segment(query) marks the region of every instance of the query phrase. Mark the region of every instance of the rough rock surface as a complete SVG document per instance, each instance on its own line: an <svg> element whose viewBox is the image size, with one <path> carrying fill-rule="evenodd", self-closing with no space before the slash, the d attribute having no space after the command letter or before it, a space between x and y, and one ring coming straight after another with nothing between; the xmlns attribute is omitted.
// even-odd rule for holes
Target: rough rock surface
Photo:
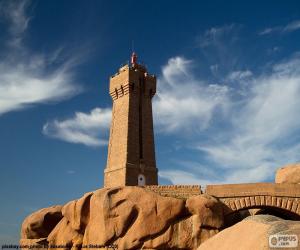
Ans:
<svg viewBox="0 0 300 250"><path fill-rule="evenodd" d="M25 219L22 225L21 234L21 238L26 239L37 239L47 237L49 234L57 224L62 218L63 217L62 212L62 206L52 206L54 207L45 208L38 211L32 214Z"/></svg>
<svg viewBox="0 0 300 250"><path fill-rule="evenodd" d="M294 234L298 235L298 239L300 239L300 222L284 220L274 216L268 215L257 215L248 217L242 221L222 231L199 246L197 250L230 250L234 249L245 250L265 250L269 249L269 235L278 234Z"/></svg>
<svg viewBox="0 0 300 250"><path fill-rule="evenodd" d="M297 164L290 164L282 167L277 170L275 179L275 183L285 183L300 184L300 163L295 163Z"/></svg>
<svg viewBox="0 0 300 250"><path fill-rule="evenodd" d="M119 249L196 249L203 242L212 236L218 233L223 224L223 208L221 203L216 199L207 195L200 195L189 198L187 200L161 196L158 194L140 187L119 187L115 188L104 188L85 194L82 198L72 201L61 207L59 206L40 210L29 216L25 220L22 226L21 235L21 243L36 243L40 242L49 246L60 245L67 246L74 249L78 248L82 245L117 245ZM61 213L56 220L56 224L51 226L51 231L46 223L45 214L53 214L54 208Z"/></svg>

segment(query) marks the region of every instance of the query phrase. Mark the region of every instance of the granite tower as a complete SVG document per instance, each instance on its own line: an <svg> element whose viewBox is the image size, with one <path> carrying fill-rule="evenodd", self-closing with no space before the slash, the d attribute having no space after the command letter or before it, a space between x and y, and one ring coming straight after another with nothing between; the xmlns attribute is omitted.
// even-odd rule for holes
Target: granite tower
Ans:
<svg viewBox="0 0 300 250"><path fill-rule="evenodd" d="M121 67L115 75L110 78L110 84L109 91L113 101L112 120L108 149L107 165L104 174L104 187L144 185L157 185L157 171L155 157L155 152L153 128L152 103L152 99L156 92L156 76L148 74L146 67L138 63L136 54L132 53L131 63Z"/></svg>

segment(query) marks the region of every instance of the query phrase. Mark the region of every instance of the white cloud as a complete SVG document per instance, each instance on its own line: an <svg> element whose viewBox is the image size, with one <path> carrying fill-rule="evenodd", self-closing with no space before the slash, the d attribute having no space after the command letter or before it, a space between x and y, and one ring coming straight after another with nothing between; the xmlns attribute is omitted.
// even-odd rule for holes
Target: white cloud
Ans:
<svg viewBox="0 0 300 250"><path fill-rule="evenodd" d="M283 31L286 32L290 32L300 29L300 20L295 20L297 21L294 21L285 26Z"/></svg>
<svg viewBox="0 0 300 250"><path fill-rule="evenodd" d="M259 35L268 35L274 33L287 33L295 31L299 29L300 29L300 20L296 20L292 22L291 22L284 26L278 26L265 28L265 29L259 32Z"/></svg>
<svg viewBox="0 0 300 250"><path fill-rule="evenodd" d="M292 140L300 131L299 106L300 108L300 60L295 58L288 61L275 65L272 72L263 74L254 79L250 89L250 95L238 109L231 110L232 124L232 129L229 134L228 138L223 138L223 140L209 145L202 145L198 148L206 153L211 160L222 168L229 169L231 178L236 179L237 181L246 180L261 181L267 178L272 178L275 168L285 163L299 161L300 157L297 153L300 147L300 143Z"/></svg>
<svg viewBox="0 0 300 250"><path fill-rule="evenodd" d="M26 14L30 1L5 1L0 3L0 18L7 24L8 30L6 37L6 44L2 47L1 51L3 59L0 64L0 115L14 110L18 110L41 103L46 103L60 101L73 96L82 91L82 88L77 84L72 70L77 63L74 58L70 58L62 61L62 55L61 50L57 50L52 53L46 54L39 53L32 51L25 45L23 41L28 25L30 19Z"/></svg>
<svg viewBox="0 0 300 250"><path fill-rule="evenodd" d="M204 34L197 38L200 47L204 48L210 46L214 44L219 44L220 40L224 38L224 36L225 36L232 33L232 31L233 31L239 27L235 24L229 24L231 25L226 25L217 27L213 27L205 31ZM233 38L234 38L234 36L230 36Z"/></svg>
<svg viewBox="0 0 300 250"><path fill-rule="evenodd" d="M210 66L210 70L213 75L217 75L219 67L219 65L217 64L212 65Z"/></svg>
<svg viewBox="0 0 300 250"><path fill-rule="evenodd" d="M160 170L158 173L159 176L163 178L167 179L172 182L173 185L201 185L206 185L207 180L199 178L200 177L194 174L194 173L181 170Z"/></svg>
<svg viewBox="0 0 300 250"><path fill-rule="evenodd" d="M220 169L215 169L217 175L213 177L201 173L197 170L184 165L181 165L182 170L159 170L159 176L168 180L172 182L173 185L201 185L201 187L205 187L206 185L220 183L224 184L237 183L248 183L260 181L267 177L272 169L264 166L260 166L252 168L242 169L237 169L234 171L225 173ZM200 169L209 169L209 166L199 166ZM219 171L223 174L217 172Z"/></svg>
<svg viewBox="0 0 300 250"><path fill-rule="evenodd" d="M225 109L228 91L228 87L215 84L209 84L195 79L191 70L192 61L187 60L182 57L174 57L169 60L167 65L162 68L162 75L158 80L158 89L157 96L154 100L153 109L155 119L155 123L160 131L169 132L175 132L181 129L186 129L187 131L190 127L194 127L197 130L201 130L207 128L214 112L219 109L220 110Z"/></svg>
<svg viewBox="0 0 300 250"><path fill-rule="evenodd" d="M164 79L168 84L172 85L178 82L178 81L190 78L190 74L189 67L192 62L193 61L180 57L173 57L175 58L170 58L167 65L163 66L162 70L162 74Z"/></svg>
<svg viewBox="0 0 300 250"><path fill-rule="evenodd" d="M222 83L225 74L233 69L239 68L240 64L240 58L244 53L238 43L240 41L244 38L240 36L240 32L243 26L238 24L228 24L226 25L213 27L207 30L196 38L196 47L200 48L200 52L197 56L200 58L199 62L201 66L199 67L199 71L202 71L202 68L210 64L210 70L214 78L219 80L217 81Z"/></svg>
<svg viewBox="0 0 300 250"><path fill-rule="evenodd" d="M30 70L29 66L22 64L13 66L4 65L0 62L0 115L11 111L21 109L39 103L46 103L55 101L59 101L77 94L81 91L81 87L74 84L73 75L67 70L58 70L45 75L39 76L38 74L45 69L41 67L37 69L37 73Z"/></svg>
<svg viewBox="0 0 300 250"><path fill-rule="evenodd" d="M64 120L56 120L46 123L43 127L43 133L48 136L72 143L83 144L87 146L102 146L107 144L107 133L110 126L111 118L111 109L108 108L104 109L98 108L94 108L88 113L76 112L74 117Z"/></svg>
<svg viewBox="0 0 300 250"><path fill-rule="evenodd" d="M251 71L250 70L246 70L244 71L234 71L230 73L227 77L228 80L231 81L241 81L250 77L253 75Z"/></svg>
<svg viewBox="0 0 300 250"><path fill-rule="evenodd" d="M171 167L174 169L167 169L159 170L159 176L166 179L170 180L174 184L191 184L204 186L214 181L220 180L220 176L215 172L215 169L209 166L203 165L198 162L189 161L191 160L181 159L183 160L177 160L173 163L176 165Z"/></svg>
<svg viewBox="0 0 300 250"><path fill-rule="evenodd" d="M229 183L256 182L274 179L275 169L285 164L299 161L300 143L300 120L299 116L300 98L300 57L298 53L292 58L273 65L271 69L255 75L252 71L234 71L226 74L225 79L238 83L230 87L230 94L226 94L217 105L226 107L226 115L219 119L212 119L214 116L213 109L206 109L205 115L201 115L201 110L197 111L201 102L212 101L211 96L201 90L205 95L201 95L196 86L204 87L203 83L191 87L188 92L181 87L182 95L187 97L192 96L197 100L196 104L186 106L195 107L194 113L187 109L178 111L174 108L164 125L177 128L193 129L193 125L203 122L208 126L202 127L202 131L186 141L180 142L186 147L195 149L200 151L199 162L195 162L197 153L193 157L193 162L182 158L178 168L173 170L165 169L160 169L160 176L168 179L175 184L183 183L190 184ZM178 106L179 98L175 98L174 103ZM248 93L240 96L241 89ZM173 94L172 88L167 84L169 91ZM198 83L193 79L185 82ZM210 138L202 141L203 135ZM248 85L242 85L246 78ZM173 86L183 86L182 82ZM185 119L186 114L190 119ZM169 97L166 92L165 98ZM178 163L177 159L172 160ZM206 85L205 89L210 88Z"/></svg>
<svg viewBox="0 0 300 250"><path fill-rule="evenodd" d="M272 27L274 28L266 28L258 33L260 34L258 35L266 35L276 32L277 32L282 28L276 27Z"/></svg>

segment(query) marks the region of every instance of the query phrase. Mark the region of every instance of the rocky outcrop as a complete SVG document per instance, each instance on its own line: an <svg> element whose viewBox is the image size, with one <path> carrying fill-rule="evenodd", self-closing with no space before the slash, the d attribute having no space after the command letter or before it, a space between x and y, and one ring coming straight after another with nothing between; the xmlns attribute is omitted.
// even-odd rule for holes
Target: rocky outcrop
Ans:
<svg viewBox="0 0 300 250"><path fill-rule="evenodd" d="M201 195L193 196L185 200L171 197L165 197L141 187L118 187L116 188L104 188L85 194L82 198L68 203L62 207L54 207L43 209L27 217L22 225L21 236L21 243L27 242L44 244L50 246L66 246L65 248L79 249L90 244L100 246L117 245L119 249L196 249L203 242L217 233L223 225L223 206L218 200L208 195ZM53 214L54 208L61 214L56 218L55 225L44 225L46 214Z"/></svg>
<svg viewBox="0 0 300 250"><path fill-rule="evenodd" d="M215 236L201 244L198 250L230 250L234 249L245 250L265 250L270 249L269 244L269 235L280 234L298 235L298 239L300 239L300 222L284 220L274 216L268 215L256 215L248 217L242 221L222 231Z"/></svg>
<svg viewBox="0 0 300 250"><path fill-rule="evenodd" d="M32 214L25 219L22 225L21 234L21 238L26 239L33 239L44 238L48 236L49 234L57 224L62 218L63 217L62 212L62 206L52 206L54 207L45 208L38 211Z"/></svg>
<svg viewBox="0 0 300 250"><path fill-rule="evenodd" d="M20 245L25 246L31 246L35 245L35 246L47 244L47 238L51 231L56 227L59 222L63 217L62 212L62 206L52 206L54 207L45 208L38 211L28 216L24 221L22 225L21 232L21 236Z"/></svg>
<svg viewBox="0 0 300 250"><path fill-rule="evenodd" d="M297 164L290 164L280 168L277 170L275 179L275 183L285 183L300 184L300 163L295 163Z"/></svg>

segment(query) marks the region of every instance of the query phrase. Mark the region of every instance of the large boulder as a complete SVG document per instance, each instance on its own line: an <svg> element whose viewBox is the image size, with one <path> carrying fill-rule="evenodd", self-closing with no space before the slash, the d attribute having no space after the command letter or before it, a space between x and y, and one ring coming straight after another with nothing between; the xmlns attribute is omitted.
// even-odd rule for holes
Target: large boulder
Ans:
<svg viewBox="0 0 300 250"><path fill-rule="evenodd" d="M51 246L55 246L59 245L66 246L66 249L68 249L68 246L76 246L82 244L84 232L87 224L89 220L89 213L90 199L93 193L87 193L81 198L77 200L71 201L62 208L62 212L63 218L51 232L47 238L48 244Z"/></svg>
<svg viewBox="0 0 300 250"><path fill-rule="evenodd" d="M90 220L86 228L83 241L83 245L94 244L106 245L114 242L121 249L130 249L141 248L145 239L150 238L162 233L172 223L184 216L185 210L185 205L183 200L169 197L163 197L155 193L139 187L119 187L115 188L97 190L91 198L90 213Z"/></svg>
<svg viewBox="0 0 300 250"><path fill-rule="evenodd" d="M234 249L245 250L269 250L269 236L276 234L285 234L292 235L296 234L300 240L300 222L284 220L270 215L256 215L248 217L242 221L222 231L208 240L201 244L198 250L230 250ZM271 249L277 249L276 247Z"/></svg>
<svg viewBox="0 0 300 250"><path fill-rule="evenodd" d="M221 203L216 199L208 195L200 195L191 197L186 200L177 198L162 196L154 192L141 187L118 187L114 188L104 188L85 194L82 198L68 203L59 209L61 215L54 226L51 224L51 230L42 230L48 226L43 224L43 217L35 217L35 223L39 226L37 230L31 226L32 220L26 219L23 224L21 238L22 243L27 242L43 244L50 247L61 245L60 249L66 248L79 249L89 245L117 245L119 249L196 249L203 242L214 235L218 233L223 224L223 208ZM33 215L44 213L49 210L45 209L37 212Z"/></svg>
<svg viewBox="0 0 300 250"><path fill-rule="evenodd" d="M22 225L21 232L21 238L24 239L38 239L47 237L49 234L62 218L63 217L62 212L62 206L53 206L51 207L42 209L28 216L24 221Z"/></svg>
<svg viewBox="0 0 300 250"><path fill-rule="evenodd" d="M275 179L275 183L285 183L300 184L300 163L295 163L297 164L290 164L282 167L277 170Z"/></svg>
<svg viewBox="0 0 300 250"><path fill-rule="evenodd" d="M162 234L145 242L143 246L144 249L196 249L203 242L218 233L223 225L223 205L216 199L208 195L203 194L203 195L192 196L186 200L186 208L189 214L185 218L171 224L169 228Z"/></svg>
<svg viewBox="0 0 300 250"><path fill-rule="evenodd" d="M194 215L197 215L199 219L199 223L200 223L202 227L206 227L215 228L217 229L222 227L223 225L223 205L215 198L209 195L205 194L201 195L195 196L189 198L186 202L186 206L189 212Z"/></svg>

